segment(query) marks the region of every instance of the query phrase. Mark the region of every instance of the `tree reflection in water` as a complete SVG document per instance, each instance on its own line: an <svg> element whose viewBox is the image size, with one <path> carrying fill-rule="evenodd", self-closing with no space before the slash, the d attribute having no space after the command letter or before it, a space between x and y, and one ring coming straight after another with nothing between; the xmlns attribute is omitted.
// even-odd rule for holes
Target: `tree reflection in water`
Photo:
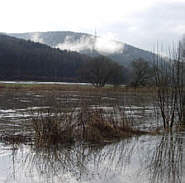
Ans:
<svg viewBox="0 0 185 183"><path fill-rule="evenodd" d="M54 180L62 182L67 181L66 176L68 176L67 180L68 179L73 179L81 182L81 180L89 181L93 179L104 179L105 182L106 177L115 176L121 173L126 166L128 165L133 152L135 147L135 143L130 143L129 139L116 144L104 146L76 145L72 147L54 146L50 148L40 148L40 149L32 147L30 151L27 154L23 165L27 172L32 173L36 170L38 177L44 177L46 182L47 181L52 179L54 183Z"/></svg>
<svg viewBox="0 0 185 183"><path fill-rule="evenodd" d="M112 182L130 182L135 183L136 179L138 183L181 183L185 182L184 176L185 168L185 159L184 155L185 141L184 132L180 133L174 132L175 133L170 132L160 136L144 136L137 138L133 138L121 141L122 142L104 146L93 146L77 144L73 146L69 147L58 145L48 148L39 148L34 146L28 146L28 150L20 155L20 153L13 153L14 158L12 158L13 163L12 176L11 183L13 179L20 182L57 182L55 183L64 182L72 182L76 183L81 182ZM20 148L16 147L14 151L19 151Z"/></svg>
<svg viewBox="0 0 185 183"><path fill-rule="evenodd" d="M183 175L185 170L184 163L185 159L184 158L184 152L183 148L185 147L185 143L184 134L170 132L165 134L161 137L161 141L157 144L153 152L152 157L148 162L150 162L148 168L149 168L150 178L150 182L153 183L183 183L184 179Z"/></svg>

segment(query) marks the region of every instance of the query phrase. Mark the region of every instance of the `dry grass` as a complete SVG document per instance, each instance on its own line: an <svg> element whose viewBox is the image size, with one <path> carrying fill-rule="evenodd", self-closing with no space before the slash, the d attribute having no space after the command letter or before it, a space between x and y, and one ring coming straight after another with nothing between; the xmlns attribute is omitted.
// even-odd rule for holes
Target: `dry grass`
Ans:
<svg viewBox="0 0 185 183"><path fill-rule="evenodd" d="M117 92L136 93L150 94L154 92L156 92L156 88L152 87L141 87L137 88L124 86L117 87L109 86L101 88L97 88L92 86L93 85L89 85L67 84L27 84L22 84L17 83L13 84L0 84L0 89L20 90L39 91L49 90L56 91L71 91L90 92L112 92L116 93Z"/></svg>
<svg viewBox="0 0 185 183"><path fill-rule="evenodd" d="M69 115L69 114L58 111L55 111L53 112L49 110L48 109L47 113L39 112L37 116L33 117L32 116L31 125L32 126L34 133L34 140L36 145L39 146L48 146L46 145L61 143L70 144L74 142L73 132L73 128L72 121Z"/></svg>
<svg viewBox="0 0 185 183"><path fill-rule="evenodd" d="M36 117L32 118L31 122L34 132L34 136L35 142L37 146L45 146L58 143L66 145L67 144L72 144L76 142L81 143L101 144L110 143L114 141L122 139L137 135L147 134L147 132L141 131L134 128L132 123L133 122L123 116L124 112L122 114L122 118L116 118L117 113L112 113L112 115L107 115L105 111L101 109L91 108L83 104L79 109L73 109L71 113L62 112L58 110L53 112L48 110L47 114L43 113L39 113ZM112 110L115 111L115 109Z"/></svg>

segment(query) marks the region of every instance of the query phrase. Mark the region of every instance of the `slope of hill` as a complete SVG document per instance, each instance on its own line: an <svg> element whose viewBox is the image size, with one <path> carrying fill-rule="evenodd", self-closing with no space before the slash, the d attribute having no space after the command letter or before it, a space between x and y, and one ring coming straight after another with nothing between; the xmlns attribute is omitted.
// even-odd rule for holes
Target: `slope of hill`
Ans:
<svg viewBox="0 0 185 183"><path fill-rule="evenodd" d="M81 67L81 65L89 59L87 56L79 54L80 53L69 51L62 51L59 49L52 48L46 45L12 37L6 35L0 34L0 80L35 80L50 81L48 80L57 81L77 81L77 75L76 71Z"/></svg>
<svg viewBox="0 0 185 183"><path fill-rule="evenodd" d="M76 51L80 53L86 54L90 56L104 55L109 57L122 65L127 66L129 65L131 61L136 60L134 59L142 58L150 62L154 56L151 52L143 50L121 42L112 40L107 40L103 38L84 33L80 33L65 31L59 31L57 32L38 32L24 33L20 33L10 34L10 35L15 37L33 41L43 43L55 48L59 48L62 50L67 50Z"/></svg>

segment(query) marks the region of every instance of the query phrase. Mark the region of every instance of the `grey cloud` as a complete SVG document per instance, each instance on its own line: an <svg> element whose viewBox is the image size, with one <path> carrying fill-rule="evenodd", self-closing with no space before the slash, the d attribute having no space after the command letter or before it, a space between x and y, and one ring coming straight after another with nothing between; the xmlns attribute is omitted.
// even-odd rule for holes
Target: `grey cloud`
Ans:
<svg viewBox="0 0 185 183"><path fill-rule="evenodd" d="M109 26L109 30L115 32L119 32L119 37L123 42L127 42L134 45L148 50L152 50L155 45L157 41L162 44L169 46L173 41L177 41L181 38L183 33L185 33L185 2L176 2L162 3L162 2L156 4L145 11L137 13L128 18L127 21L123 20L123 22L118 25L113 25Z"/></svg>

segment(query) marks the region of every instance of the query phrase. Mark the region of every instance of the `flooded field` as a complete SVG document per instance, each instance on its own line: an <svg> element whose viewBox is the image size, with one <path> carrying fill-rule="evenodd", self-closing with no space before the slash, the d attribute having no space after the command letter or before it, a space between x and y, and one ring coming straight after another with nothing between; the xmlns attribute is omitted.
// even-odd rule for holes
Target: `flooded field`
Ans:
<svg viewBox="0 0 185 183"><path fill-rule="evenodd" d="M42 114L44 119L48 114L54 116L56 111L60 111L60 114L77 115L83 105L85 110L92 110L101 111L106 118L110 119L117 118L117 122L124 117L131 123L134 128L144 131L151 131L155 129L161 129L162 124L158 110L153 99L150 95L145 93L123 92L119 90L95 90L88 89L78 90L71 90L71 88L56 88L51 86L50 88L20 88L14 87L10 88L2 87L0 91L0 102L1 100L0 114L0 182L5 183L19 182L23 183L28 182L40 182L57 183L61 182L78 183L151 183L181 183L185 182L185 130L181 129L165 132L153 134L136 135L106 144L85 143L76 142L71 145L55 144L45 147L40 147L34 144L34 133L29 121L41 114ZM28 139L18 143L10 140L11 135L15 137L23 136Z"/></svg>

